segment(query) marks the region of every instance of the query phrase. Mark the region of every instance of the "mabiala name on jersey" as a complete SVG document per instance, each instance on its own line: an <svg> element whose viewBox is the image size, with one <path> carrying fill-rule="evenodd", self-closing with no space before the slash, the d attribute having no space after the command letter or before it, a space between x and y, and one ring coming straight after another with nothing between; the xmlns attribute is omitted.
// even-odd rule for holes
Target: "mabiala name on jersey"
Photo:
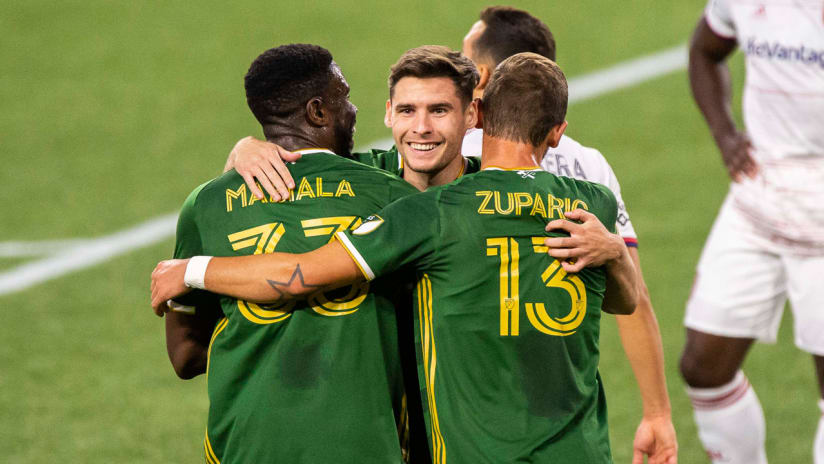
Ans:
<svg viewBox="0 0 824 464"><path fill-rule="evenodd" d="M289 201L297 201L306 198L312 199L333 197L338 198L343 196L354 197L356 196L350 182L345 179L338 182L336 186L334 182L331 183L332 189L329 183L325 185L322 177L317 177L311 182L304 176L298 185L297 189L289 189ZM239 203L241 209L252 205L257 202L264 203L274 202L275 201L271 196L267 198L259 199L254 195L247 192L247 185L241 184L236 190L226 189L226 212L232 212L234 207ZM262 190L262 187L258 183L258 188Z"/></svg>
<svg viewBox="0 0 824 464"><path fill-rule="evenodd" d="M588 210L588 206L583 200L564 197L556 197L548 193L545 197L538 193L533 194L524 192L477 191L476 196L480 197L481 201L477 211L480 214L523 215L527 214L533 216L538 215L547 219L564 218L564 213L579 208Z"/></svg>

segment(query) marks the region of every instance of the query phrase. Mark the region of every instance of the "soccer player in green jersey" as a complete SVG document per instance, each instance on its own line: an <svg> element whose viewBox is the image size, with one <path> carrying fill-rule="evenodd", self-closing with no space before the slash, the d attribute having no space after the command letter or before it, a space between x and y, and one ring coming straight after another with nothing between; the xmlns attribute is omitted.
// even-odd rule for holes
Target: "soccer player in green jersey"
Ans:
<svg viewBox="0 0 824 464"><path fill-rule="evenodd" d="M483 95L484 133L482 172L397 201L354 230L336 234L337 240L315 251L299 255L276 253L264 256L170 261L159 264L153 275L153 305L186 291L184 284L259 301L287 301L323 288L351 284L409 266L418 273L417 312L433 461L437 463L519 462L611 462L603 389L597 372L600 311L630 313L637 302L637 276L628 253L620 238L610 239L612 254L584 269L577 263L545 259L546 248L566 245L562 233L547 239L544 230L570 230L580 226L563 219L565 212L582 208L571 215L598 218L585 224L613 229L618 208L614 197L606 187L542 172L538 164L548 146L556 146L565 128L566 83L560 70L552 61L534 54L518 54L502 62Z"/></svg>
<svg viewBox="0 0 824 464"><path fill-rule="evenodd" d="M282 462L297 463L342 462L402 463L399 433L403 428L404 394L394 302L398 291L394 282L376 280L325 293L316 293L304 301L266 305L205 292L195 292L176 299L166 319L167 347L177 374L186 379L204 372L208 373L209 414L204 447L206 460L209 464ZM266 138L290 150L300 150L304 157L288 169L299 184L287 202L275 202L250 196L240 175L231 171L195 189L184 204L179 218L175 256L181 258L205 254L225 256L261 254L276 251L302 252L330 242L335 232L357 227L363 217L416 190L395 176L345 158L351 151L356 109L348 99L349 87L327 49L310 45L286 45L263 52L252 64L244 80L249 107L262 126Z"/></svg>

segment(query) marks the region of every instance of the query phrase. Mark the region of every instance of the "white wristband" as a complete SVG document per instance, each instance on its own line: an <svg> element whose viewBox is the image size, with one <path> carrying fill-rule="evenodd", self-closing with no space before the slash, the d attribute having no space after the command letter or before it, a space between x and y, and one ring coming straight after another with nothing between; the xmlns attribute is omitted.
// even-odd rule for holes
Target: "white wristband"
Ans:
<svg viewBox="0 0 824 464"><path fill-rule="evenodd" d="M205 289L205 282L204 284L206 270L209 262L213 256L193 256L189 261L184 276L184 283L188 288Z"/></svg>

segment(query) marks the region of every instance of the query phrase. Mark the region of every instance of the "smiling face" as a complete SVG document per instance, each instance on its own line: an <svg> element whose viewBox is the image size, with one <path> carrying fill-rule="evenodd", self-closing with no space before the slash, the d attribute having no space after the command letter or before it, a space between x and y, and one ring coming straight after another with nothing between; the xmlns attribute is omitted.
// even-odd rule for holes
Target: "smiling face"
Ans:
<svg viewBox="0 0 824 464"><path fill-rule="evenodd" d="M465 109L453 80L447 77L421 78L408 76L401 79L396 83L391 97L386 106L385 124L392 129L394 141L404 161L404 169L435 176L449 166L463 162L460 152L465 132L476 124L476 112L474 103L470 103Z"/></svg>

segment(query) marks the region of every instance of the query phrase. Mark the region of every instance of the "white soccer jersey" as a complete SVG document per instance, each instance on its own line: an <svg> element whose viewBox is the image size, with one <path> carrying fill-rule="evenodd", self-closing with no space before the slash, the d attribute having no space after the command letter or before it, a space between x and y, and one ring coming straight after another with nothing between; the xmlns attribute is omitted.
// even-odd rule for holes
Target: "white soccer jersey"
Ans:
<svg viewBox="0 0 824 464"><path fill-rule="evenodd" d="M542 169L557 175L594 182L607 186L615 196L619 207L616 226L618 232L628 246L637 246L637 236L621 196L619 183L611 167L601 153L596 149L585 147L571 138L563 135L557 147L549 149L541 163ZM477 129L470 129L466 134L463 141L462 152L463 156L481 156L483 130Z"/></svg>
<svg viewBox="0 0 824 464"><path fill-rule="evenodd" d="M756 150L754 155L759 162L795 156L824 156L824 0L710 0L705 11L705 18L712 30L719 36L737 40L739 48L745 53L747 71L743 102L745 126Z"/></svg>
<svg viewBox="0 0 824 464"><path fill-rule="evenodd" d="M747 72L743 98L744 123L753 145L752 155L759 165L758 177L731 184L730 194L736 207L757 226L761 234L773 242L777 250L820 254L824 245L824 121L824 0L710 0L705 10L706 21L717 36L735 39L746 57Z"/></svg>

